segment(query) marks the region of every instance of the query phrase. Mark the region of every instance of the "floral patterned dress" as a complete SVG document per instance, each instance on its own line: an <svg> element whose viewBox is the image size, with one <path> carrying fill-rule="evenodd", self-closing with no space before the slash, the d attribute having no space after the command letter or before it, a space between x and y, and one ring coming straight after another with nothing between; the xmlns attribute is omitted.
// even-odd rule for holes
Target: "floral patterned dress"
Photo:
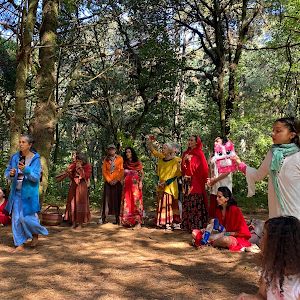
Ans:
<svg viewBox="0 0 300 300"><path fill-rule="evenodd" d="M142 223L143 219L143 212L144 212L142 191L140 183L141 181L141 175L143 167L140 161L134 162L124 161L124 184L122 197L120 217L120 223L124 226L134 226Z"/></svg>

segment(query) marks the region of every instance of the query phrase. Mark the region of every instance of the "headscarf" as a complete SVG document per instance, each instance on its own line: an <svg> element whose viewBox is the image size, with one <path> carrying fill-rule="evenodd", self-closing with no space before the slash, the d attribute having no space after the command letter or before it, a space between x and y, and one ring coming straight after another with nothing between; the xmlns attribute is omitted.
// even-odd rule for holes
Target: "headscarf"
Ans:
<svg viewBox="0 0 300 300"><path fill-rule="evenodd" d="M198 136L194 136L196 139L196 147L192 149L193 148L188 147L188 148L183 154L183 158L186 155L195 155L201 157L202 157L203 150L202 152L203 145L200 137Z"/></svg>
<svg viewBox="0 0 300 300"><path fill-rule="evenodd" d="M285 158L300 151L299 147L294 143L291 143L287 144L273 145L271 151L272 149L272 159L270 167L271 175L276 195L282 209L283 209L283 203L281 194L279 190L278 179L278 175L279 173Z"/></svg>
<svg viewBox="0 0 300 300"><path fill-rule="evenodd" d="M141 162L139 161L133 162L127 159L127 160L124 161L124 169L132 170L137 171L141 171L143 168L143 166Z"/></svg>

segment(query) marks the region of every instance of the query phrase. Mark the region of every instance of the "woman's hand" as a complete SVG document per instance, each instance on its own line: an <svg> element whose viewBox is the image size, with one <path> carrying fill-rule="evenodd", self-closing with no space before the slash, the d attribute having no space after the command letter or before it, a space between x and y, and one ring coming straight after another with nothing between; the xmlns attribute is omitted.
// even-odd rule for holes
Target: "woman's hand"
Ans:
<svg viewBox="0 0 300 300"><path fill-rule="evenodd" d="M206 182L209 187L212 187L216 182L215 178L214 177L212 178L207 178L207 182Z"/></svg>
<svg viewBox="0 0 300 300"><path fill-rule="evenodd" d="M14 177L16 173L16 169L14 168L13 167L10 171L10 176L13 177Z"/></svg>
<svg viewBox="0 0 300 300"><path fill-rule="evenodd" d="M76 168L81 168L82 166L82 161L81 160L77 160L76 163Z"/></svg>
<svg viewBox="0 0 300 300"><path fill-rule="evenodd" d="M242 162L240 158L236 155L229 158L234 161L238 164L238 165Z"/></svg>
<svg viewBox="0 0 300 300"><path fill-rule="evenodd" d="M186 155L184 158L185 161L191 161L192 155Z"/></svg>
<svg viewBox="0 0 300 300"><path fill-rule="evenodd" d="M138 185L139 189L142 190L143 184L141 180Z"/></svg>
<svg viewBox="0 0 300 300"><path fill-rule="evenodd" d="M21 162L19 162L18 167L21 171L23 171L25 167L25 166L26 165Z"/></svg>
<svg viewBox="0 0 300 300"><path fill-rule="evenodd" d="M159 187L164 188L166 186L166 182L164 181L160 181L158 184Z"/></svg>
<svg viewBox="0 0 300 300"><path fill-rule="evenodd" d="M184 181L191 181L191 176L184 175L186 176L182 177L184 178Z"/></svg>

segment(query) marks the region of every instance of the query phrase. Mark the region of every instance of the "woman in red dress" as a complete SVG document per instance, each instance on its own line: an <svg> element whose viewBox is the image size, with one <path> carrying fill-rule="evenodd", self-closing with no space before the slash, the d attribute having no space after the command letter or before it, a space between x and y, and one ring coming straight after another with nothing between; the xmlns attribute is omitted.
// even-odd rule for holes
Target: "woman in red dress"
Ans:
<svg viewBox="0 0 300 300"><path fill-rule="evenodd" d="M92 169L91 165L87 163L87 159L84 155L80 153L76 153L75 161L71 164L70 164L64 176L60 175L60 180L67 177L71 178L71 183L69 189L68 197L64 219L72 224L74 229L78 227L81 228L83 223L88 223L91 217L90 213L89 204L88 187Z"/></svg>
<svg viewBox="0 0 300 300"><path fill-rule="evenodd" d="M205 189L205 185L208 177L208 165L202 149L202 143L199 136L191 136L188 143L188 149L183 153L181 166L184 183L184 195L182 207L182 228L191 231L194 229L200 229L206 227L208 220L207 201L207 197Z"/></svg>
<svg viewBox="0 0 300 300"><path fill-rule="evenodd" d="M232 251L239 251L246 247L252 246L249 240L251 238L251 234L249 230L243 215L235 200L233 199L232 194L228 187L219 187L218 189L217 196L218 208L217 208L215 217L218 218L220 224L224 226L226 230L225 235L213 241L213 247L218 247L227 248Z"/></svg>
<svg viewBox="0 0 300 300"><path fill-rule="evenodd" d="M121 204L120 223L124 226L135 226L140 227L142 223L144 209L143 208L142 186L142 182L144 177L143 167L142 163L138 159L136 153L132 147L126 147L124 155L124 182L122 200Z"/></svg>
<svg viewBox="0 0 300 300"><path fill-rule="evenodd" d="M5 197L5 193L0 187L0 226L1 224L5 226L10 224L11 222L11 221L10 217L6 214L5 213L4 209L7 203L7 201Z"/></svg>

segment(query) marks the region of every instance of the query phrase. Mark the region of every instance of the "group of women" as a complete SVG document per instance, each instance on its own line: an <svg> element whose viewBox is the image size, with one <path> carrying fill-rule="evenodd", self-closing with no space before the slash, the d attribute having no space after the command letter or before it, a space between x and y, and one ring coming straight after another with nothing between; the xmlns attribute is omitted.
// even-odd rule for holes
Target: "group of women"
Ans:
<svg viewBox="0 0 300 300"><path fill-rule="evenodd" d="M202 144L199 136L190 136L188 143L188 149L183 153L182 158L176 156L177 149L176 145L167 143L163 145L161 153L155 150L151 139L148 140L148 146L154 156L158 157L157 174L159 178L157 190L157 226L169 229L178 228L181 222L181 228L190 231L196 228L201 228L205 227L208 221L208 204L205 187L207 179L209 174L208 169L208 165L202 149ZM183 193L182 209L182 213L180 214L178 201L180 193Z"/></svg>
<svg viewBox="0 0 300 300"><path fill-rule="evenodd" d="M241 294L237 299L300 299L300 266L299 261L300 239L300 137L300 123L294 118L281 118L274 122L272 132L273 145L258 169L251 168L241 161L238 156L231 158L238 164L238 169L246 175L249 197L255 193L255 182L269 176L268 189L269 219L265 225L262 246L262 268L260 286L257 295ZM208 165L202 150L202 144L199 136L191 136L188 143L188 148L180 158L176 156L177 148L171 144L164 144L161 152L155 151L151 139L147 143L152 153L158 157L157 173L159 178L157 189L157 217L156 226L168 229L176 228L181 223L182 228L189 231L206 227L210 217L217 218L220 225L225 226L226 232L212 241L213 246L225 247L235 251L249 245L250 234L241 211L232 196L231 187L232 181L228 174L218 174L215 166L211 165L213 171L209 177ZM29 135L21 135L19 143L19 151L12 156L4 174L10 183L10 193L7 200L4 191L0 188L0 223L7 226L11 221L15 251L23 251L25 242L31 238L31 246L36 246L39 234L48 235L47 229L40 224L37 214L40 210L39 199L39 183L41 179L41 167L40 156L32 147L33 141ZM143 167L132 148L125 148L124 159L115 155L115 147L110 147L103 164L105 184L103 216L115 209L116 217L124 226L138 226L142 223L143 213L142 191ZM81 153L76 153L72 163L63 174L58 176L58 181L67 177L71 179L65 217L76 229L90 220L88 197L89 178L92 170L85 157ZM106 208L105 198L116 195L121 193L121 202L114 209ZM211 194L209 216L205 185L213 186L218 183L219 187ZM183 193L182 213L180 213L179 204L180 193ZM112 175L116 169L120 170L119 175ZM215 143L223 143L222 139L217 138Z"/></svg>

